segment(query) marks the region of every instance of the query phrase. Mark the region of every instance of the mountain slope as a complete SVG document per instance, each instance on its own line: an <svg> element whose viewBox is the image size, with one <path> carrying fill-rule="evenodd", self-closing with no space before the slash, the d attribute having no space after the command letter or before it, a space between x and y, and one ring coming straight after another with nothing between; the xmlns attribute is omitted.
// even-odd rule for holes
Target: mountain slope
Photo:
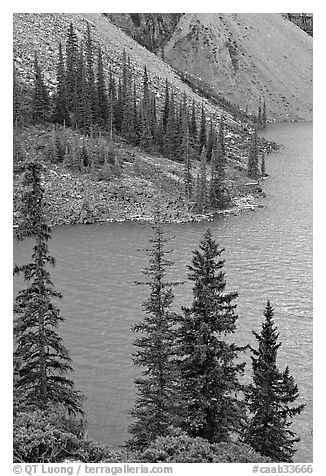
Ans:
<svg viewBox="0 0 326 476"><path fill-rule="evenodd" d="M86 37L87 23L91 28L91 33L95 44L100 45L103 51L103 58L104 68L108 74L110 64L114 75L121 77L123 49L130 58L130 64L137 86L138 91L142 91L143 72L146 65L149 76L151 90L156 93L158 107L163 105L165 85L165 79L169 81L178 103L185 91L190 99L194 99L197 107L198 115L200 115L202 100L204 103L206 111L217 121L222 112L221 108L214 106L206 100L197 95L188 85L183 82L173 69L154 54L135 41L112 23L107 17L97 13L65 13L61 14L55 13L20 13L14 15L13 41L14 45L14 63L19 74L23 79L25 83L32 85L34 80L33 65L34 51L38 52L39 62L42 67L47 85L53 89L56 83L56 69L58 46L58 42L65 42L69 24L72 22L80 40ZM232 127L237 127L236 123L230 115L226 113L226 122Z"/></svg>
<svg viewBox="0 0 326 476"><path fill-rule="evenodd" d="M266 100L269 117L278 121L287 120L312 120L312 38L299 28L279 14L220 14L188 13L181 17L174 33L164 48L165 59L175 68L202 79L229 100L238 104L244 109L248 106L249 110L257 111L260 96Z"/></svg>

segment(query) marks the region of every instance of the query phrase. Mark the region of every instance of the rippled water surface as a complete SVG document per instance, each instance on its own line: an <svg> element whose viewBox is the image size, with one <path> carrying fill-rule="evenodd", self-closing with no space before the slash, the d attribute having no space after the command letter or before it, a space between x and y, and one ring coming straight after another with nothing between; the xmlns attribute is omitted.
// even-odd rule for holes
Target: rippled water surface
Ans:
<svg viewBox="0 0 326 476"><path fill-rule="evenodd" d="M224 248L225 266L229 290L239 290L238 307L238 332L235 338L238 343L254 342L251 330L260 330L266 298L270 299L275 309L275 319L283 343L279 351L279 367L288 365L298 384L302 401L306 403L305 411L295 420L294 429L302 438L295 459L298 463L312 461L312 123L270 125L262 135L284 146L277 153L267 156L266 165L269 177L263 185L268 197L261 200L265 207L252 212L245 212L237 216L225 217L209 224L215 238ZM145 224L107 224L56 227L49 247L58 262L52 276L57 289L62 291L64 298L60 304L65 321L60 329L74 362L76 386L87 396L87 414L90 436L97 440L119 446L128 438L127 428L131 421L127 413L132 406L135 395L133 380L137 371L132 364L130 356L134 337L130 329L131 324L142 318L141 304L146 294L144 290L133 283L141 277L140 269L146 262L144 255L137 250L146 246L149 229ZM192 249L196 248L208 224L168 225L166 229L176 235L172 245L176 262L175 275L184 280ZM22 264L30 257L31 242L15 243L14 248L15 263ZM188 285L176 290L176 305L191 302L191 291ZM21 278L15 278L15 292L22 286ZM247 379L251 375L248 366Z"/></svg>

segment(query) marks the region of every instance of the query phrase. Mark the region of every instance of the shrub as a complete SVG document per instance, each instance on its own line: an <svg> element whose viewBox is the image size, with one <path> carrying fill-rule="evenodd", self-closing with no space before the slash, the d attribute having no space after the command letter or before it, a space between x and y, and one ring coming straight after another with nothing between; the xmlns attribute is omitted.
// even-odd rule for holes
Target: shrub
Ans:
<svg viewBox="0 0 326 476"><path fill-rule="evenodd" d="M79 449L78 456L81 461L91 463L97 463L101 462L110 463L135 463L142 462L140 453L128 451L124 449L118 450L114 450L106 445L100 444L90 440L91 441L84 441Z"/></svg>
<svg viewBox="0 0 326 476"><path fill-rule="evenodd" d="M170 437L160 437L143 452L142 457L143 462L154 463L160 462L181 463L222 463L269 462L269 458L264 458L253 450L250 446L239 443L223 443L213 444L201 438L193 438L189 437L185 435Z"/></svg>
<svg viewBox="0 0 326 476"><path fill-rule="evenodd" d="M61 461L68 456L75 456L83 440L85 428L85 421L80 417L70 417L61 405L49 405L46 410L42 410L22 411L17 413L14 418L13 439L14 462L36 463L45 462L57 462Z"/></svg>
<svg viewBox="0 0 326 476"><path fill-rule="evenodd" d="M109 182L113 179L113 175L111 167L109 164L104 164L102 168L98 171L97 176L98 180L100 181L104 181Z"/></svg>

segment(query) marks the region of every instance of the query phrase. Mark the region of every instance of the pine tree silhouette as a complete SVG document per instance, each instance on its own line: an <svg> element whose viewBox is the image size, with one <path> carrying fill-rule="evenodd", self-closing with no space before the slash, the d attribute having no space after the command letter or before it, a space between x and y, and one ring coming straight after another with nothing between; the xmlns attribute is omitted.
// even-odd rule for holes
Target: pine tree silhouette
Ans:
<svg viewBox="0 0 326 476"><path fill-rule="evenodd" d="M200 129L199 138L199 144L200 150L202 150L204 146L206 150L207 142L206 122L206 117L203 103L202 102L201 119Z"/></svg>
<svg viewBox="0 0 326 476"><path fill-rule="evenodd" d="M76 126L77 114L77 99L78 87L77 83L78 73L78 64L79 52L78 39L72 23L71 22L68 31L67 39L66 44L66 87L68 107L69 111L71 115L71 121L72 125Z"/></svg>
<svg viewBox="0 0 326 476"><path fill-rule="evenodd" d="M20 266L15 265L14 270L15 275L22 273L27 284L27 288L20 291L15 300L14 307L15 320L14 325L14 333L17 345L14 354L14 361L16 374L15 388L23 394L24 405L45 409L49 402L62 403L70 413L83 413L82 404L82 397L74 388L73 382L67 377L67 373L72 371L71 360L61 338L57 332L58 325L63 319L58 308L51 301L62 296L54 288L47 265L55 266L55 260L49 253L48 242L51 237L50 229L45 220L44 199L44 189L41 184L42 165L35 161L27 164L24 180L25 191L22 200L22 214L24 218L17 231L17 237L22 240L29 237L35 240L31 263Z"/></svg>
<svg viewBox="0 0 326 476"><path fill-rule="evenodd" d="M42 73L41 68L39 64L38 59L36 52L35 51L34 64L34 72L35 76L34 85L32 107L32 118L34 123L43 123L48 121L50 114L50 104L48 92L46 86L44 82Z"/></svg>
<svg viewBox="0 0 326 476"><path fill-rule="evenodd" d="M155 222L153 226L153 233L149 241L149 247L145 250L148 256L149 264L142 272L148 280L136 283L136 284L150 287L150 296L144 301L143 308L145 313L144 320L133 326L133 331L140 334L134 344L137 350L133 357L134 363L143 368L142 376L134 380L138 390L138 396L131 415L137 419L131 426L129 431L133 434L133 438L127 443L134 448L143 448L147 446L159 436L169 435L170 427L175 424L176 414L175 408L176 396L176 371L173 359L175 334L174 328L175 314L171 308L174 298L172 287L181 283L177 282L170 282L166 280L166 272L174 263L165 256L172 251L166 249L166 245L170 240L165 234L160 224L160 212L159 207L155 213Z"/></svg>
<svg viewBox="0 0 326 476"><path fill-rule="evenodd" d="M209 228L200 243L198 250L193 251L192 265L188 266L189 271L188 278L193 284L193 302L190 308L183 308L183 315L179 317L179 325L177 343L177 352L180 371L179 394L181 398L181 414L179 418L179 426L192 437L202 437L211 442L230 441L234 433L241 433L245 420L245 406L237 394L244 389L238 380L243 374L245 364L237 362L238 354L245 349L238 347L225 337L234 334L238 317L235 312L237 292L225 292L226 282L223 270L224 261L221 257L223 250L219 248Z"/></svg>
<svg viewBox="0 0 326 476"><path fill-rule="evenodd" d="M257 135L257 131L256 128L254 132L251 136L248 164L247 171L248 177L255 179L257 178L259 174L258 165L258 152Z"/></svg>
<svg viewBox="0 0 326 476"><path fill-rule="evenodd" d="M299 395L297 386L287 367L284 372L280 372L277 366L277 352L282 343L278 341L279 335L273 319L274 311L268 300L264 312L265 320L262 325L262 329L260 334L253 332L258 343L258 349L251 348L253 354L252 361L253 382L247 389L246 398L251 415L248 427L244 433L243 440L254 448L258 453L271 458L273 462L292 462L292 458L295 453L294 444L301 441L290 428L293 416L301 413L305 405L304 404L293 406Z"/></svg>
<svg viewBox="0 0 326 476"><path fill-rule="evenodd" d="M101 48L99 46L98 50L97 73L97 87L98 109L98 121L100 126L105 129L108 127L109 119L109 103L107 91L105 83L105 76L103 66L103 61Z"/></svg>
<svg viewBox="0 0 326 476"><path fill-rule="evenodd" d="M57 86L55 98L55 103L53 117L53 122L61 124L70 125L70 118L68 104L66 85L66 75L61 43L59 43L58 63L57 68Z"/></svg>

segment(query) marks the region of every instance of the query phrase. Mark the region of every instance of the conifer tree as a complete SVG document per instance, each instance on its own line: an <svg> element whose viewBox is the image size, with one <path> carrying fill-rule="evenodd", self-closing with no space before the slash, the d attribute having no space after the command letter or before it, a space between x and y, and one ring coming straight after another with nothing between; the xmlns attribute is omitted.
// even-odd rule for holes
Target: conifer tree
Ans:
<svg viewBox="0 0 326 476"><path fill-rule="evenodd" d="M22 215L24 219L17 231L17 237L22 240L29 237L35 240L31 263L20 266L15 265L14 270L15 275L22 273L27 284L27 288L20 291L15 300L14 307L15 320L14 325L14 333L16 341L16 348L14 354L14 361L16 373L15 385L17 390L23 392L25 405L44 409L49 402L62 403L70 413L83 413L81 403L82 397L74 388L73 382L67 377L67 373L72 371L71 360L61 338L57 332L58 325L63 319L58 308L52 303L52 299L63 297L54 288L47 265L55 266L55 260L49 253L48 242L51 237L50 228L45 221L44 200L44 190L41 184L42 165L36 161L27 164L24 180L25 192L23 196Z"/></svg>
<svg viewBox="0 0 326 476"><path fill-rule="evenodd" d="M177 137L176 126L176 119L175 102L173 92L170 97L169 106L169 114L165 134L163 140L163 153L170 158L175 157L176 151L176 141Z"/></svg>
<svg viewBox="0 0 326 476"><path fill-rule="evenodd" d="M35 76L34 85L32 105L32 117L34 123L40 123L45 122L49 120L50 108L50 104L48 92L46 86L44 82L42 73L41 68L39 64L38 59L36 52L35 51L34 66L34 72Z"/></svg>
<svg viewBox="0 0 326 476"><path fill-rule="evenodd" d="M104 74L102 52L100 46L98 50L97 75L97 87L98 109L98 120L99 124L102 128L106 128L108 126L109 114L109 103L108 96L105 83L105 78Z"/></svg>
<svg viewBox="0 0 326 476"><path fill-rule="evenodd" d="M87 84L85 63L84 58L83 46L81 43L79 53L78 73L77 82L77 107L78 105L77 114L77 124L84 134L89 133L93 124L93 119L89 89Z"/></svg>
<svg viewBox="0 0 326 476"><path fill-rule="evenodd" d="M268 300L264 312L265 320L262 325L262 329L260 334L253 332L258 343L258 349L250 348L253 354L252 361L253 383L249 385L246 394L246 399L250 411L252 415L242 440L254 448L260 454L271 458L273 462L292 462L292 458L295 452L294 444L301 441L290 428L293 416L301 413L305 404L293 406L299 395L298 388L287 367L282 373L277 366L277 352L282 343L278 341L279 335L273 319L274 311Z"/></svg>
<svg viewBox="0 0 326 476"><path fill-rule="evenodd" d="M123 110L122 88L122 85L121 78L118 79L118 84L117 88L116 97L113 104L114 104L114 115L113 113L114 119L114 128L117 133L120 133L121 131L122 118Z"/></svg>
<svg viewBox="0 0 326 476"><path fill-rule="evenodd" d="M219 178L223 179L225 177L226 169L225 171L226 165L226 155L225 151L224 134L224 122L223 115L221 115L220 120L219 130L218 134L217 147L216 152L217 150L217 170Z"/></svg>
<svg viewBox="0 0 326 476"><path fill-rule="evenodd" d="M197 128L196 113L195 102L193 99L192 105L192 109L190 125L190 135L192 139L193 143L193 145L196 145L197 143Z"/></svg>
<svg viewBox="0 0 326 476"><path fill-rule="evenodd" d="M206 117L203 103L202 102L201 119L200 129L199 136L199 144L200 150L201 152L204 146L206 150L207 141L206 122Z"/></svg>
<svg viewBox="0 0 326 476"><path fill-rule="evenodd" d="M251 136L250 148L249 155L247 171L248 177L255 179L257 178L259 174L258 165L258 151L257 136L257 132L256 128L254 132Z"/></svg>
<svg viewBox="0 0 326 476"><path fill-rule="evenodd" d="M183 98L179 106L179 115L178 122L179 126L178 131L178 135L176 139L176 143L177 149L176 154L179 159L184 163L184 159L186 152L190 157L191 151L190 137L189 130L188 114L187 99L185 92Z"/></svg>
<svg viewBox="0 0 326 476"><path fill-rule="evenodd" d="M112 141L113 135L113 131L115 122L115 118L114 114L116 102L116 85L115 80L112 74L112 69L110 65L109 82L109 114L108 125L110 137L110 141Z"/></svg>
<svg viewBox="0 0 326 476"><path fill-rule="evenodd" d="M140 138L139 143L140 147L147 151L149 151L151 148L153 138L152 137L151 126L149 118L149 113L148 109L145 105L144 107L144 102L142 102L140 110L140 122L141 126L140 131Z"/></svg>
<svg viewBox="0 0 326 476"><path fill-rule="evenodd" d="M57 145L56 143L57 139L56 134L56 127L53 123L51 135L46 152L47 152L47 157L52 163L56 163L58 159L57 149Z"/></svg>
<svg viewBox="0 0 326 476"><path fill-rule="evenodd" d="M86 84L87 92L92 118L89 124L96 124L98 120L99 112L98 107L99 109L97 90L95 82L94 63L93 43L92 41L90 27L89 23L87 23L87 29L86 52Z"/></svg>
<svg viewBox="0 0 326 476"><path fill-rule="evenodd" d="M145 315L144 320L133 326L134 332L142 334L136 340L134 344L137 350L133 357L134 363L143 369L141 377L134 380L138 390L138 396L131 414L137 420L129 428L134 437L129 442L129 447L142 448L147 446L159 436L169 435L170 427L175 424L176 380L174 359L174 345L175 333L174 329L175 315L171 308L174 299L172 287L180 283L166 281L166 272L174 263L165 256L172 251L166 249L166 245L170 240L165 234L160 224L160 214L157 210L152 236L149 240L149 246L146 250L150 264L142 271L147 280L136 284L150 287L150 295L143 305Z"/></svg>
<svg viewBox="0 0 326 476"><path fill-rule="evenodd" d="M267 119L266 106L265 99L263 105L262 119L262 123L264 128L266 127Z"/></svg>
<svg viewBox="0 0 326 476"><path fill-rule="evenodd" d="M261 175L264 176L266 175L265 160L265 154L263 151L261 161Z"/></svg>
<svg viewBox="0 0 326 476"><path fill-rule="evenodd" d="M82 169L82 165L81 148L79 136L75 135L75 139L73 143L72 157L72 166L77 170L81 171Z"/></svg>
<svg viewBox="0 0 326 476"><path fill-rule="evenodd" d="M132 126L133 128L131 132L132 136L131 140L133 144L137 145L139 144L140 136L140 124L138 110L137 104L137 100L136 85L134 80L133 87L132 110Z"/></svg>
<svg viewBox="0 0 326 476"><path fill-rule="evenodd" d="M81 149L81 162L82 166L87 168L89 166L90 162L89 157L89 153L87 145L85 139L83 139L83 141Z"/></svg>
<svg viewBox="0 0 326 476"><path fill-rule="evenodd" d="M179 317L179 326L177 342L177 352L180 372L179 393L181 397L181 406L182 410L179 419L180 427L192 437L202 437L211 442L230 441L231 435L241 432L245 419L245 408L237 393L243 390L239 380L243 373L245 364L236 362L238 355L243 350L224 338L236 332L236 322L238 317L235 313L237 292L225 292L226 282L223 270L224 261L221 257L223 250L219 248L208 228L197 250L193 251L192 263L189 269L188 279L193 282L193 302L191 308L183 308L183 315Z"/></svg>
<svg viewBox="0 0 326 476"><path fill-rule="evenodd" d="M162 114L162 134L163 136L166 132L166 130L169 114L169 99L170 101L169 92L169 84L167 78L166 80L165 87L165 91L164 108Z"/></svg>
<svg viewBox="0 0 326 476"><path fill-rule="evenodd" d="M221 208L225 205L224 201L224 197L219 176L219 165L218 154L216 148L212 151L211 166L211 176L209 192L209 204L213 209L217 208Z"/></svg>
<svg viewBox="0 0 326 476"><path fill-rule="evenodd" d="M257 121L260 126L262 123L262 114L261 105L259 104L258 112Z"/></svg>
<svg viewBox="0 0 326 476"><path fill-rule="evenodd" d="M131 142L133 133L134 123L133 125L132 91L132 78L130 64L130 58L127 59L126 55L124 50L123 57L123 67L122 90L122 113L121 134L126 138L127 142Z"/></svg>
<svg viewBox="0 0 326 476"><path fill-rule="evenodd" d="M192 171L191 156L189 136L189 129L187 128L184 136L182 150L183 148L183 157L184 179L184 187L185 199L188 200L191 198L192 192Z"/></svg>
<svg viewBox="0 0 326 476"><path fill-rule="evenodd" d="M153 140L153 144L158 144L159 138L159 133L157 119L157 117L156 96L153 92L150 96L150 114L151 132Z"/></svg>
<svg viewBox="0 0 326 476"><path fill-rule="evenodd" d="M141 120L142 128L140 140L140 146L146 150L150 150L153 140L152 134L151 115L151 107L150 98L149 85L146 64L144 68L143 85L143 95L141 107Z"/></svg>
<svg viewBox="0 0 326 476"><path fill-rule="evenodd" d="M129 70L126 52L124 48L123 52L122 61L122 96L123 110L125 103L127 94L127 90L129 79Z"/></svg>
<svg viewBox="0 0 326 476"><path fill-rule="evenodd" d="M61 124L66 124L68 127L70 118L67 98L66 83L66 77L64 61L62 51L62 46L59 42L59 49L57 71L57 88L55 98L55 103L53 117L53 122Z"/></svg>
<svg viewBox="0 0 326 476"><path fill-rule="evenodd" d="M205 147L203 147L200 158L200 167L198 187L197 192L196 203L196 207L202 214L206 210L208 203L207 177L207 170L206 151Z"/></svg>
<svg viewBox="0 0 326 476"><path fill-rule="evenodd" d="M146 65L144 66L143 83L143 107L148 110L149 110L150 102L149 81L148 78L147 69Z"/></svg>
<svg viewBox="0 0 326 476"><path fill-rule="evenodd" d="M212 157L212 153L213 149L215 146L216 139L214 130L213 126L213 122L211 118L210 123L210 127L208 135L207 144L207 161L210 162Z"/></svg>
<svg viewBox="0 0 326 476"><path fill-rule="evenodd" d="M76 125L77 107L77 102L78 86L77 84L78 72L79 54L78 39L72 23L71 22L68 31L66 46L66 87L68 107L69 111L72 115L72 122L74 126Z"/></svg>

